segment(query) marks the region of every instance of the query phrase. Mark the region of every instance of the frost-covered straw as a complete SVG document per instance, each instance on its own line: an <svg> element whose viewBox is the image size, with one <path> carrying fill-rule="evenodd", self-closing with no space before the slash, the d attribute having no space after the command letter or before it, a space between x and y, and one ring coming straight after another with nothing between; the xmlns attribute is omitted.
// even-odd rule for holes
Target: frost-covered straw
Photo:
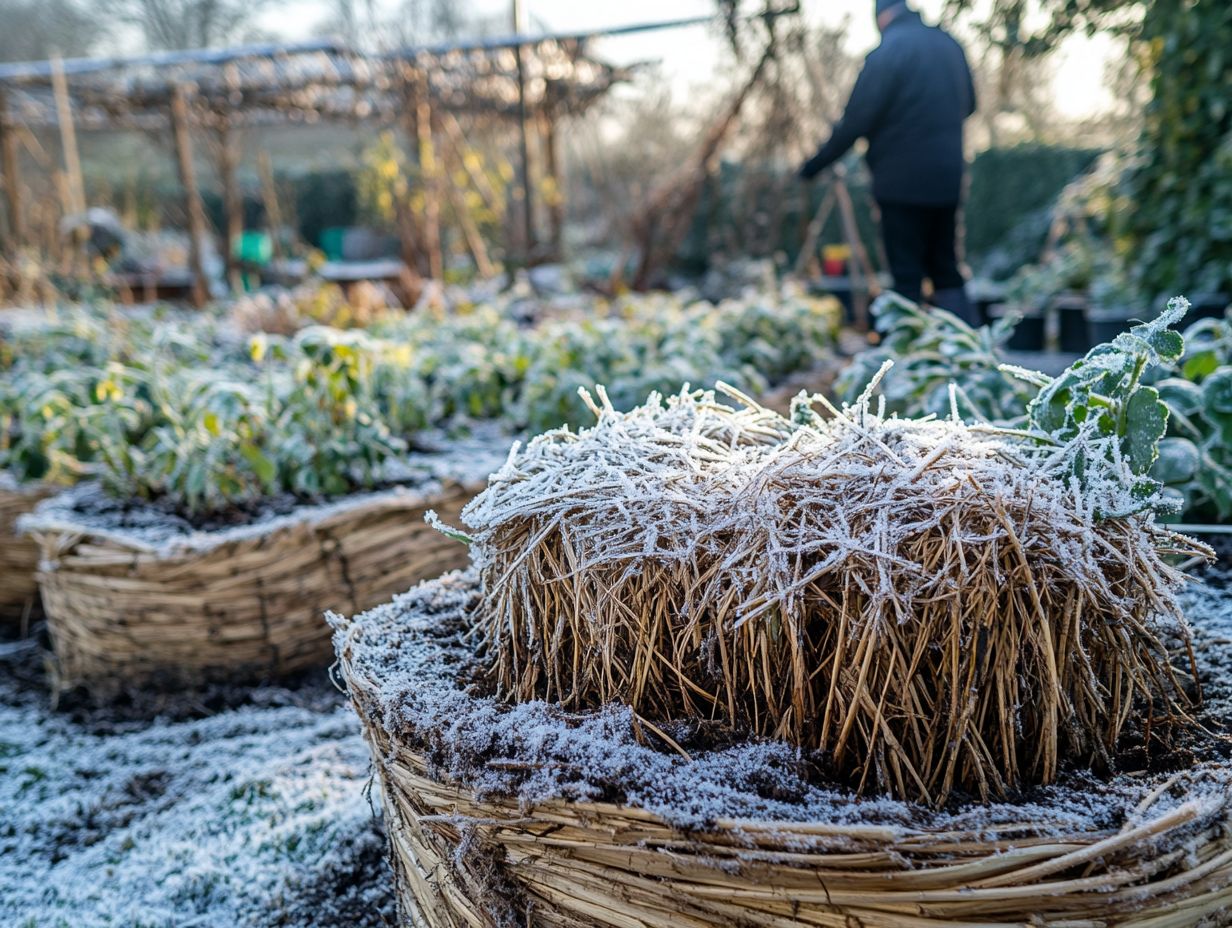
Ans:
<svg viewBox="0 0 1232 928"><path fill-rule="evenodd" d="M733 410L710 393L683 393L621 414L602 401L593 429L547 433L517 451L465 513L485 591L477 618L497 688L513 700L547 699L572 712L621 701L653 725L702 718L818 750L833 772L857 787L940 804L956 790L997 797L1022 784L1052 782L1062 758L1102 766L1128 723L1149 719L1153 734L1166 738L1188 707L1162 639L1184 625L1174 598L1184 578L1164 560L1167 553L1204 556L1203 546L1162 529L1148 514L1102 517L1125 510L1126 480L1072 478L1072 452L948 420L905 421L879 415L865 402L801 425L750 403ZM1122 465L1114 449L1087 449L1114 478Z"/></svg>

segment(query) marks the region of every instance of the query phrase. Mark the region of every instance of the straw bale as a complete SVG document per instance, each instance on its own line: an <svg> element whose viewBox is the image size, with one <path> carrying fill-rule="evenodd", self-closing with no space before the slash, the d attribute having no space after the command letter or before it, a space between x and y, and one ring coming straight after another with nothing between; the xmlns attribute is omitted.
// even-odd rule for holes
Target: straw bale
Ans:
<svg viewBox="0 0 1232 928"><path fill-rule="evenodd" d="M735 411L708 394L683 394L624 413L596 407L598 422L591 430L549 432L518 451L462 516L474 533L473 555L484 582L476 619L498 693L514 701L544 699L568 711L596 709L613 702L629 705L650 731L690 718L787 741L817 753L819 763L860 792L881 792L939 804L957 791L988 798L1055 779L1063 759L1104 769L1125 726L1145 719L1162 742L1184 722L1189 701L1168 660L1163 638L1186 633L1175 599L1185 577L1167 561L1170 555L1207 556L1206 546L1164 530L1139 509L1115 447L1082 448L1085 479L1076 478L1073 447L1052 447L953 420L898 420L862 406L799 424L755 405Z"/></svg>

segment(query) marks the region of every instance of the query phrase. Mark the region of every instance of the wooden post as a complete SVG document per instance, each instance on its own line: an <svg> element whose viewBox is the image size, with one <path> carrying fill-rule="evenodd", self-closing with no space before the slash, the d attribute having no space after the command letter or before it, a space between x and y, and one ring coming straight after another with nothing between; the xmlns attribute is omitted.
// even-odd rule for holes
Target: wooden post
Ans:
<svg viewBox="0 0 1232 928"><path fill-rule="evenodd" d="M242 200L238 186L237 173L239 158L239 137L227 115L221 113L218 131L218 166L222 190L225 222L224 244L228 281L233 292L240 292L242 285L240 262L234 251L243 233L244 221Z"/></svg>
<svg viewBox="0 0 1232 928"><path fill-rule="evenodd" d="M63 152L65 172L68 182L69 200L73 213L84 213L86 206L83 179L79 152L71 110L66 78L61 57L57 54L51 58L51 75L56 106L57 118Z"/></svg>
<svg viewBox="0 0 1232 928"><path fill-rule="evenodd" d="M425 71L417 70L414 85L415 107L415 130L421 181L424 195L424 220L423 224L424 240L429 276L432 280L443 281L444 277L440 219L440 203L441 187L432 126L432 111L428 79Z"/></svg>
<svg viewBox="0 0 1232 928"><path fill-rule="evenodd" d="M549 223L549 239L553 260L561 260L563 256L564 202L563 182L560 162L559 141L556 123L556 115L552 107L546 105L540 117L540 129L545 161L545 171L548 189L546 195Z"/></svg>
<svg viewBox="0 0 1232 928"><path fill-rule="evenodd" d="M519 134L521 203L524 246L523 265L529 265L536 246L535 236L534 207L528 135L528 113L526 93L525 52L521 39L524 31L524 9L522 0L512 0L513 27L516 43L514 48L516 72L518 127Z"/></svg>
<svg viewBox="0 0 1232 928"><path fill-rule="evenodd" d="M7 95L0 87L0 170L3 174L9 233L8 252L12 258L26 243L26 229L23 210L19 159L20 155L17 128L12 124Z"/></svg>
<svg viewBox="0 0 1232 928"><path fill-rule="evenodd" d="M190 128L190 118L188 101L183 85L177 84L172 91L170 111L179 178L184 194L189 226L190 246L189 262L192 279L192 303L198 308L204 305L208 297L208 283L205 272L203 251L206 234L206 219L196 177Z"/></svg>
<svg viewBox="0 0 1232 928"><path fill-rule="evenodd" d="M272 255L276 259L281 259L282 253L280 237L283 221L275 180L268 152L262 148L258 153L258 169L260 177L263 203L266 215L266 224L271 236Z"/></svg>

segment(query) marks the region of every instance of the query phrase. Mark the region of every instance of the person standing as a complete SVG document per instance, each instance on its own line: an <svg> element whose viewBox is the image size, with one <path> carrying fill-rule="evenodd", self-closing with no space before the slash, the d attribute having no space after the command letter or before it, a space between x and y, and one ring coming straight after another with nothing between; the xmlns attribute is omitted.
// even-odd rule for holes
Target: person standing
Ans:
<svg viewBox="0 0 1232 928"><path fill-rule="evenodd" d="M956 236L965 162L963 142L964 121L976 111L976 97L971 73L962 46L942 28L926 25L905 0L876 0L877 24L882 36L880 45L868 55L840 121L834 127L830 138L800 169L801 179L811 180L843 156L861 137L867 140L866 160L873 176L873 193L881 215L881 228L895 289L904 297L920 303L925 279L932 281L932 302L971 322L974 317L958 262Z"/></svg>

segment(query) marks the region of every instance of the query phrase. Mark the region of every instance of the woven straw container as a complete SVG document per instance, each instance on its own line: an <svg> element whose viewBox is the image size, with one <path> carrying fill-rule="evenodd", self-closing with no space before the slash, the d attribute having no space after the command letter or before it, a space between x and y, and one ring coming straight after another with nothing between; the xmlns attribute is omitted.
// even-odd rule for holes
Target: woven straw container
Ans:
<svg viewBox="0 0 1232 928"><path fill-rule="evenodd" d="M22 528L37 541L42 559L38 577L54 654L53 670L58 690L82 686L103 698L128 685L186 685L213 680L244 682L327 664L331 655L325 610L362 611L421 581L462 565L467 549L424 523L430 509L447 521L454 518L479 488L477 484L432 481L423 485L354 496L322 506L296 508L288 514L233 529L156 539L145 533L107 529L104 519L75 518L72 500L56 497L22 520Z"/></svg>
<svg viewBox="0 0 1232 928"><path fill-rule="evenodd" d="M38 546L30 539L21 536L15 528L18 518L34 509L37 504L51 494L52 490L44 484L21 485L0 476L0 623L22 628L38 610L38 585L36 575L39 556Z"/></svg>
<svg viewBox="0 0 1232 928"><path fill-rule="evenodd" d="M793 771L801 756L780 742L749 743L694 752L641 744L629 732L640 724L625 708L571 716L543 702L509 706L483 694L483 665L466 651L465 635L476 594L475 577L455 574L420 586L389 604L347 621L332 615L340 669L379 773L402 925L418 928L476 928L489 925L606 926L613 928L732 926L859 928L1030 928L1218 928L1232 924L1232 768L1209 760L1179 774L1122 775L1106 782L1087 777L1035 791L1027 802L968 803L941 812L893 799L861 800L843 789L820 786Z"/></svg>

